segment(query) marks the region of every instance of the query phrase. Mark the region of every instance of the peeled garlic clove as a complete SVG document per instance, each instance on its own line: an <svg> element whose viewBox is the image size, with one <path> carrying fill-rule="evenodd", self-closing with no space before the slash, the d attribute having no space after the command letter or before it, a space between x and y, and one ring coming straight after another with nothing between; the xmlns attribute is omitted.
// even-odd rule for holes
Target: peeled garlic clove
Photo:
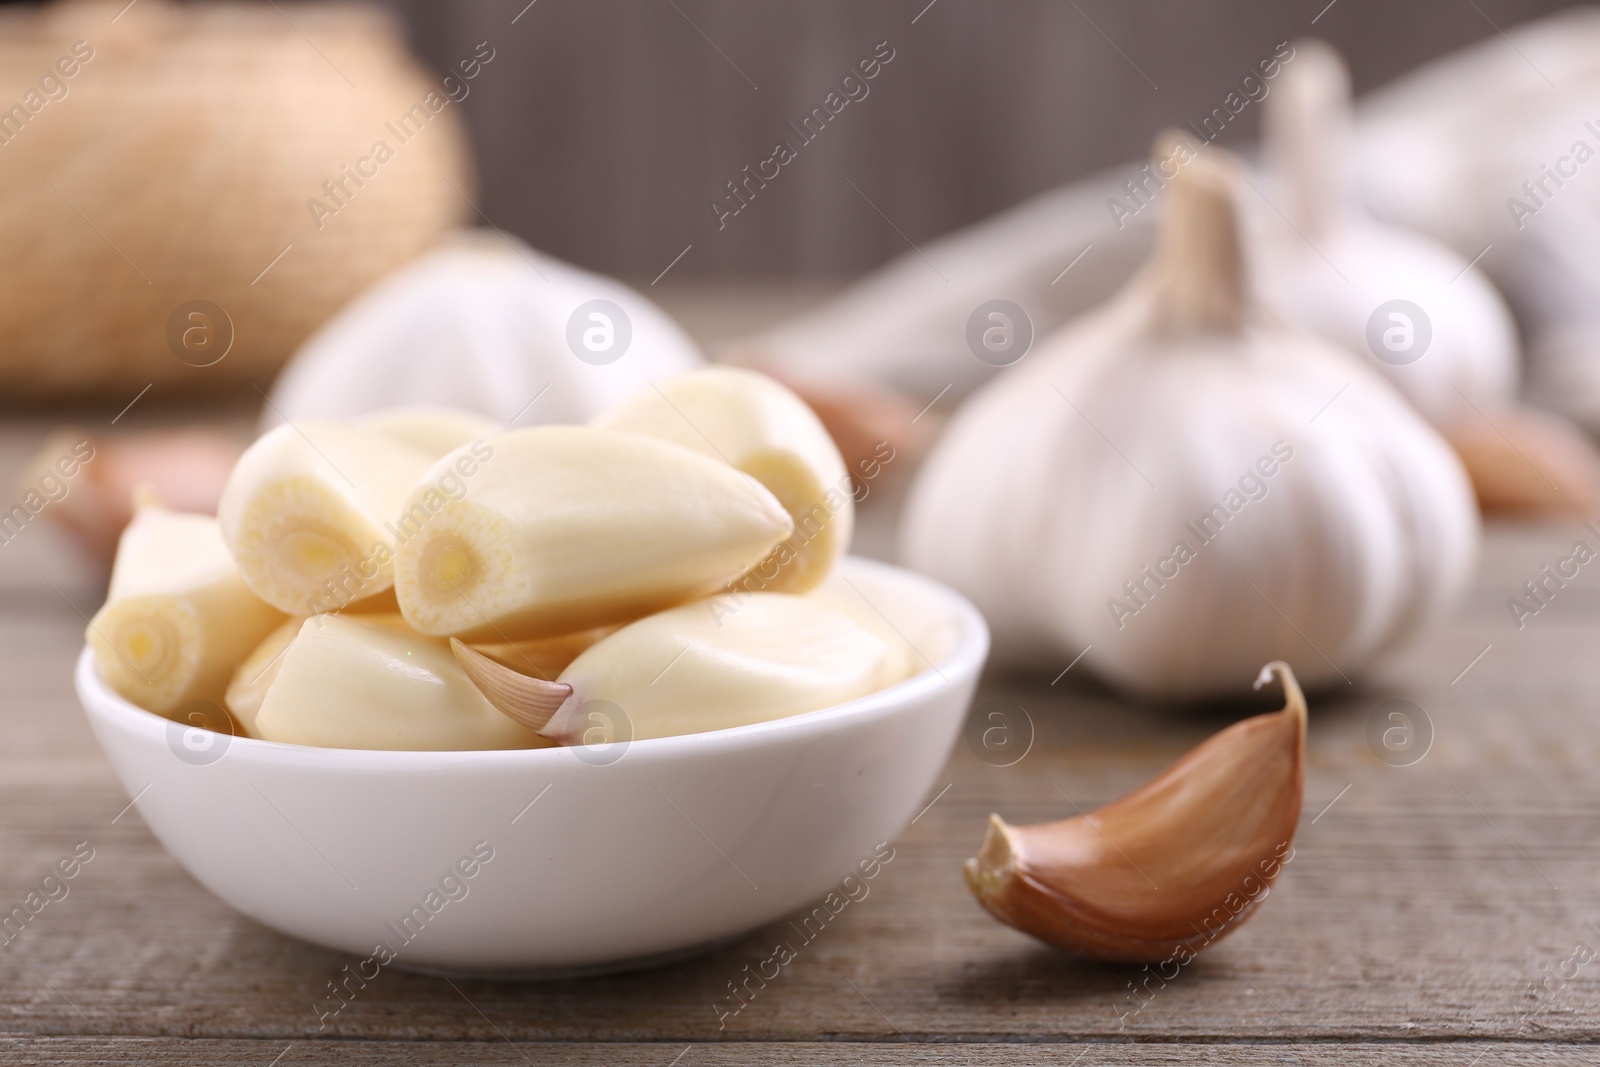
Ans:
<svg viewBox="0 0 1600 1067"><path fill-rule="evenodd" d="M753 591L802 592L818 585L848 548L853 525L853 502L848 474L838 449L815 413L789 389L763 374L735 367L719 366L697 369L654 385L594 421L597 426L658 437L722 461L753 477L775 495L793 520L794 534L754 568L744 585Z"/></svg>
<svg viewBox="0 0 1600 1067"><path fill-rule="evenodd" d="M540 733L564 746L590 741L596 708L617 735L607 740L643 739L716 730L777 719L843 703L883 688L889 653L883 641L844 616L803 596L758 592L730 609L719 598L683 605L627 625L580 655L556 681L572 692Z"/></svg>
<svg viewBox="0 0 1600 1067"><path fill-rule="evenodd" d="M763 363L759 353L751 353L749 367L758 368L794 392L799 399L814 412L837 447L847 467L853 472L867 472L882 464L885 454L895 457L908 468L914 466L926 452L941 418L931 413L925 421L919 420L925 404L887 385L862 377L832 380L783 372Z"/></svg>
<svg viewBox="0 0 1600 1067"><path fill-rule="evenodd" d="M1301 691L1287 663L1268 663L1256 681L1258 688L1276 674L1285 688L1285 709L1241 721L1211 737L1142 788L1088 815L1041 825L1009 826L994 815L979 854L964 865L967 884L982 905L1000 921L1073 954L1124 962L1157 962L1200 951L1248 918L1292 853L1292 842L1302 803L1307 708Z"/></svg>
<svg viewBox="0 0 1600 1067"><path fill-rule="evenodd" d="M776 498L748 476L687 449L640 435L584 427L546 426L511 431L441 459L397 513L403 538L394 563L396 593L404 616L420 632L472 641L505 642L552 636L631 619L719 590L761 560L792 532L792 523ZM434 483L452 471L462 474L460 497L451 500Z"/></svg>
<svg viewBox="0 0 1600 1067"><path fill-rule="evenodd" d="M904 632L860 591L851 585L831 579L805 595L808 600L841 614L884 641L886 652L883 686L896 684L920 673L928 663ZM938 619L939 613L936 605L928 604L925 618Z"/></svg>
<svg viewBox="0 0 1600 1067"><path fill-rule="evenodd" d="M1600 456L1591 440L1563 417L1524 405L1467 414L1444 431L1467 470L1482 509L1487 512L1546 512L1584 514L1600 506Z"/></svg>
<svg viewBox="0 0 1600 1067"><path fill-rule="evenodd" d="M352 420L353 426L383 434L423 453L436 460L459 447L504 431L504 426L482 415L454 408L419 406L406 406L379 410Z"/></svg>
<svg viewBox="0 0 1600 1067"><path fill-rule="evenodd" d="M225 703L234 720L248 736L256 736L255 721L266 692L276 677L285 651L300 631L304 618L291 618L270 634L237 668L225 694ZM414 634L393 606L392 590L387 610L381 610L382 595L360 603L371 610L355 611L353 606L345 611L359 616L361 620L402 632Z"/></svg>
<svg viewBox="0 0 1600 1067"><path fill-rule="evenodd" d="M309 614L341 608L349 602L384 592L391 586L396 534L393 524L405 499L432 462L432 457L381 433L328 422L307 421L270 430L247 449L228 478L217 512L223 536L251 588L258 596L289 614Z"/></svg>
<svg viewBox="0 0 1600 1067"><path fill-rule="evenodd" d="M301 628L304 618L291 618L269 634L244 660L234 672L224 695L225 706L244 735L257 736L255 722L261 703L281 664L282 656Z"/></svg>
<svg viewBox="0 0 1600 1067"><path fill-rule="evenodd" d="M255 734L266 740L334 748L441 751L545 747L550 743L497 711L470 681L442 641L411 632L398 624L323 614L306 620L284 654L255 719Z"/></svg>
<svg viewBox="0 0 1600 1067"><path fill-rule="evenodd" d="M147 710L169 714L191 700L220 701L234 669L284 617L252 593L225 547L216 519L146 507L139 511L122 535L105 606L90 621L86 636L95 653L100 677L116 692Z"/></svg>

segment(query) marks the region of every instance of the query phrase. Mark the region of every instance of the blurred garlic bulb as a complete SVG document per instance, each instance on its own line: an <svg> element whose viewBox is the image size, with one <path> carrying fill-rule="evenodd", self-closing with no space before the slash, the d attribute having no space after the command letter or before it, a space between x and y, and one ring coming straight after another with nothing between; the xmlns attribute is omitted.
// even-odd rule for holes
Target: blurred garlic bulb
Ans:
<svg viewBox="0 0 1600 1067"><path fill-rule="evenodd" d="M1600 455L1573 425L1517 403L1518 347L1514 318L1495 288L1466 258L1432 239L1375 221L1357 205L1347 167L1353 156L1348 74L1338 54L1322 41L1297 41L1296 57L1267 106L1267 150L1279 178L1287 218L1263 217L1255 245L1263 261L1260 284L1263 299L1298 325L1372 361L1448 439L1465 465L1484 510L1587 512L1600 505Z"/></svg>
<svg viewBox="0 0 1600 1067"><path fill-rule="evenodd" d="M704 358L692 340L661 310L621 282L580 269L493 234L464 231L436 250L389 276L346 306L305 343L278 379L263 417L265 426L307 418L343 419L388 407L432 404L475 412L505 424L583 423L657 379L698 366Z"/></svg>
<svg viewBox="0 0 1600 1067"><path fill-rule="evenodd" d="M1428 238L1374 221L1356 203L1347 173L1352 138L1349 77L1343 61L1332 47L1316 39L1295 42L1295 56L1266 102L1265 148L1278 182L1273 199L1285 214L1260 213L1258 290L1263 301L1301 327L1359 355L1390 379L1430 422L1444 430L1469 417L1476 421L1511 402L1517 389L1518 351L1514 324L1505 303L1484 276L1454 251Z"/></svg>
<svg viewBox="0 0 1600 1067"><path fill-rule="evenodd" d="M1362 100L1356 156L1362 199L1378 215L1431 235L1467 257L1481 257L1479 266L1505 293L1523 333L1528 394L1594 432L1600 427L1600 311L1600 258L1594 255L1600 232L1592 200L1596 156L1600 154L1600 9L1576 5L1424 65Z"/></svg>
<svg viewBox="0 0 1600 1067"><path fill-rule="evenodd" d="M1449 448L1384 379L1341 350L1262 314L1249 297L1234 200L1236 166L1222 152L1178 143L1159 152L1184 161L1167 190L1157 256L1117 299L1058 334L959 411L913 487L902 530L903 553L912 565L966 592L989 617L998 658L1059 666L1082 654L1088 666L1125 689L1162 697L1199 697L1238 690L1265 660L1282 659L1311 684L1350 677L1367 659L1403 638L1468 579L1478 539L1478 518L1463 469Z"/></svg>
<svg viewBox="0 0 1600 1067"><path fill-rule="evenodd" d="M470 442L483 439L503 431L506 427L494 421L468 412L426 405L416 405L379 410L353 420L353 425L360 429L374 431L428 455L435 460Z"/></svg>

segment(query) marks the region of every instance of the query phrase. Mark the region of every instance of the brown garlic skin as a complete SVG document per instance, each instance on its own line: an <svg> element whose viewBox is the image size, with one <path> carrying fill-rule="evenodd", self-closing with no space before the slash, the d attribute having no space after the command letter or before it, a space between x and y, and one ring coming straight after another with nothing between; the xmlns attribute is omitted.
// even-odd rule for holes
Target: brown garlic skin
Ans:
<svg viewBox="0 0 1600 1067"><path fill-rule="evenodd" d="M455 658L484 696L495 708L515 721L535 731L543 729L555 713L573 692L572 686L526 675L465 644L456 638L450 638L450 645Z"/></svg>
<svg viewBox="0 0 1600 1067"><path fill-rule="evenodd" d="M1446 435L1469 474L1480 507L1485 513L1512 514L1587 515L1600 506L1600 453L1583 431L1560 415L1526 405L1515 405L1497 410L1487 417L1473 412L1446 429Z"/></svg>
<svg viewBox="0 0 1600 1067"><path fill-rule="evenodd" d="M999 920L1071 954L1118 962L1149 963L1197 952L1233 930L1252 914L1289 858L1303 798L1306 703L1289 666L1276 660L1262 669L1257 688L1276 674L1285 689L1286 705L1281 711L1245 719L1209 738L1144 787L1088 815L1046 824L1012 827L993 815L982 848L965 866L967 884L982 905Z"/></svg>

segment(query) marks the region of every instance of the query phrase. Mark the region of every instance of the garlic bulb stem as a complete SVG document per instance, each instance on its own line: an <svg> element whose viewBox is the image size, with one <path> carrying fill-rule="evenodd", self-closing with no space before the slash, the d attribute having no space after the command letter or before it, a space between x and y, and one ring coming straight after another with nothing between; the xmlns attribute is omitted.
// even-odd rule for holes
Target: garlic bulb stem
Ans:
<svg viewBox="0 0 1600 1067"><path fill-rule="evenodd" d="M1168 188L1166 208L1151 269L1155 293L1153 324L1156 334L1176 339L1207 333L1238 332L1244 321L1246 274L1235 201L1236 166L1214 154L1203 154L1181 135L1167 132L1158 142L1157 159L1170 160L1179 167Z"/></svg>
<svg viewBox="0 0 1600 1067"><path fill-rule="evenodd" d="M1325 235L1350 197L1341 162L1349 158L1352 129L1349 74L1340 56L1332 47L1318 40L1295 41L1295 59L1276 91L1277 99L1264 110L1264 145L1274 170L1286 179L1286 215L1307 240L1314 241Z"/></svg>

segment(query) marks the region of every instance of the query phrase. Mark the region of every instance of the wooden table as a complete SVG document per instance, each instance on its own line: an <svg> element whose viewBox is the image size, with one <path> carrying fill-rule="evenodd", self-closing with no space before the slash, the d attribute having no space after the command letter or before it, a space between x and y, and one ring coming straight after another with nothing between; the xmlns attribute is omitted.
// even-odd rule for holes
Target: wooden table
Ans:
<svg viewBox="0 0 1600 1067"><path fill-rule="evenodd" d="M236 914L194 883L153 839L95 745L68 680L85 621L101 594L97 578L40 524L0 548L0 911L15 905L78 842L89 841L95 858L0 954L0 1058L8 1062L437 1063L710 1065L744 1063L1338 1063L1471 1064L1600 1062L1600 960L1575 962L1600 952L1600 775L1600 582L1587 571L1519 632L1505 599L1586 533L1575 523L1491 529L1477 584L1452 616L1359 686L1314 698L1307 797L1295 856L1257 918L1144 1000L1129 990L1139 971L1070 960L993 921L970 899L959 872L993 810L1014 821L1051 820L1102 803L1136 786L1228 719L1227 711L1167 713L1122 702L1079 679L988 678L978 700L1007 699L1026 709L1038 732L1032 751L1014 767L992 768L959 743L922 816L895 841L896 854L863 901L848 908L723 1029L714 1007L783 934L782 923L713 954L658 971L548 985L453 981L388 969L319 1034L315 1004L348 959L277 935ZM1387 699L1408 699L1425 711L1436 736L1426 756L1409 767L1380 762L1366 739L1369 716ZM15 421L0 426L0 472L10 471L44 427ZM870 513L864 544L882 550L891 515Z"/></svg>

